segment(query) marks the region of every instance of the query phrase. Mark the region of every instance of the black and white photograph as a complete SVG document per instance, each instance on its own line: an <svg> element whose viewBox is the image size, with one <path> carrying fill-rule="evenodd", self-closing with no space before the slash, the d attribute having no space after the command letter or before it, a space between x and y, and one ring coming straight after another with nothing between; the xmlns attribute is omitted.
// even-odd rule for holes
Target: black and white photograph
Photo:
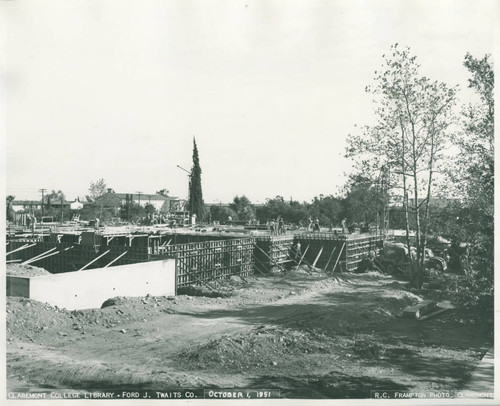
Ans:
<svg viewBox="0 0 500 406"><path fill-rule="evenodd" d="M40 404L145 403L172 400L187 404L246 401L253 404L317 401L339 404L348 400L378 404L496 404L495 363L494 221L494 80L500 4L495 0L0 0L0 109L1 179L6 201L1 214L6 294L2 306L2 404L24 404L36 399Z"/></svg>

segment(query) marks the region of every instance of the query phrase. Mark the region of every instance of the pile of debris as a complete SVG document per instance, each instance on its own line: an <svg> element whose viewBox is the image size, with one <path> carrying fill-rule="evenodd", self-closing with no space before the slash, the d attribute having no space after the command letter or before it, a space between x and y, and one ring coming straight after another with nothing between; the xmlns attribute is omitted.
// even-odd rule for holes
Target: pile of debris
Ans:
<svg viewBox="0 0 500 406"><path fill-rule="evenodd" d="M182 352L178 356L178 360L183 366L193 370L204 369L219 369L226 370L230 368L238 369L249 366L276 366L289 356L295 356L328 353L330 338L313 332L295 330L282 327L270 327L262 325L253 329L249 332L232 335L225 335L218 339L213 340Z"/></svg>
<svg viewBox="0 0 500 406"><path fill-rule="evenodd" d="M11 276L26 277L32 277L46 275L50 275L52 274L45 269L29 265L17 264L11 263L7 265L6 270L6 274Z"/></svg>

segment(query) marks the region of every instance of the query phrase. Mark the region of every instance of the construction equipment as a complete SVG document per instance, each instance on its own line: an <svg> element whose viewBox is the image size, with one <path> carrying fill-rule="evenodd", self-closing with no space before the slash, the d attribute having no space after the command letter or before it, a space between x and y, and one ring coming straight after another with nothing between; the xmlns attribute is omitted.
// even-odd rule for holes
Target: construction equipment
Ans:
<svg viewBox="0 0 500 406"><path fill-rule="evenodd" d="M401 273L407 275L409 274L409 258L408 249L406 245L401 243L386 243L383 248L380 255L377 259L377 261L387 273L392 274ZM447 262L441 257L435 256L431 249L425 248L425 257L424 261L426 271L432 270L443 272L447 270ZM416 259L416 248L411 246L410 253L412 259Z"/></svg>

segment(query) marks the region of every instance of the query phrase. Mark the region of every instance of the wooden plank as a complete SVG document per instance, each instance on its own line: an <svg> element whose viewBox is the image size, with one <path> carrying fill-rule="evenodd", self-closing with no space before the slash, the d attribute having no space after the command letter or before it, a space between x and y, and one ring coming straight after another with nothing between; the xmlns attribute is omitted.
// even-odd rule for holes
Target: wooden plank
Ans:
<svg viewBox="0 0 500 406"><path fill-rule="evenodd" d="M274 263L274 265L281 269L285 272L287 271L281 266L281 265L276 262L268 255L256 244L253 245L258 248L271 262L272 263Z"/></svg>
<svg viewBox="0 0 500 406"><path fill-rule="evenodd" d="M21 264L29 264L45 259L54 255L56 255L62 252L63 251L56 251L58 252L53 252L47 255L40 257L37 258L29 261L30 262L24 262Z"/></svg>
<svg viewBox="0 0 500 406"><path fill-rule="evenodd" d="M57 249L58 248L54 247L53 248L46 251L21 263L22 265L31 263L32 262L40 257L42 257L47 254Z"/></svg>
<svg viewBox="0 0 500 406"><path fill-rule="evenodd" d="M108 267L122 257L129 252L128 251L128 250L124 252L110 262L102 268L104 268Z"/></svg>
<svg viewBox="0 0 500 406"><path fill-rule="evenodd" d="M107 250L107 251L100 255L94 259L78 270L79 271L86 269L89 266L93 263L97 261L99 259L104 256L111 251L109 250Z"/></svg>
<svg viewBox="0 0 500 406"><path fill-rule="evenodd" d="M5 254L8 255L9 255L15 252L17 252L34 246L38 244L36 243L30 245L26 244L22 246L7 253Z"/></svg>
<svg viewBox="0 0 500 406"><path fill-rule="evenodd" d="M328 269L328 265L330 264L331 260L332 259L337 247L335 246L332 251L332 253L331 253L326 265L324 269L326 272Z"/></svg>
<svg viewBox="0 0 500 406"><path fill-rule="evenodd" d="M430 300L424 300L424 301L412 306L407 306L403 311L403 317L410 318L415 318L417 319L435 310L437 305L436 301Z"/></svg>
<svg viewBox="0 0 500 406"><path fill-rule="evenodd" d="M337 265L342 254L342 252L345 246L345 242L344 242L338 256L335 264L333 270L332 268L332 273L334 273L336 269Z"/></svg>
<svg viewBox="0 0 500 406"><path fill-rule="evenodd" d="M293 257L292 255L292 261L298 266L296 267L300 267L300 263L302 260L305 253L304 254L300 260L298 262L295 258L295 256L297 252L292 246L290 249L294 255ZM304 262L308 267L312 269L312 265L305 260L304 261ZM302 268L304 270L311 275L313 274L307 270L308 269ZM306 250L307 252L307 249Z"/></svg>
<svg viewBox="0 0 500 406"><path fill-rule="evenodd" d="M312 265L312 266L314 269L323 251L324 247L324 245L322 245L319 252L314 261Z"/></svg>
<svg viewBox="0 0 500 406"><path fill-rule="evenodd" d="M252 254L257 261L264 267L264 269L266 268L264 263L261 261L260 260L257 256L254 256L256 255L252 253ZM256 268L260 274L262 274L264 276L266 275L265 272L261 271L257 266Z"/></svg>
<svg viewBox="0 0 500 406"><path fill-rule="evenodd" d="M192 275L195 280L207 287L212 291L218 293L222 294L224 296L221 292L218 292L206 282L202 281L201 279L197 278L193 275Z"/></svg>
<svg viewBox="0 0 500 406"><path fill-rule="evenodd" d="M299 267L302 261L303 261L306 254L310 246L309 244L306 248L306 249L303 254L298 264Z"/></svg>
<svg viewBox="0 0 500 406"><path fill-rule="evenodd" d="M425 320L432 317L436 316L445 312L447 312L455 309L454 305L450 307L447 307L443 308L439 307L437 308L438 310L432 312L418 318L419 322L421 320Z"/></svg>
<svg viewBox="0 0 500 406"><path fill-rule="evenodd" d="M62 251L54 252L44 256L38 256L34 259L33 259L26 263L30 264L37 261L45 259L52 256L63 252L63 251L67 251L73 248L74 248L74 246L70 246L62 250ZM53 248L51 251L57 248ZM60 263L59 264L60 266Z"/></svg>

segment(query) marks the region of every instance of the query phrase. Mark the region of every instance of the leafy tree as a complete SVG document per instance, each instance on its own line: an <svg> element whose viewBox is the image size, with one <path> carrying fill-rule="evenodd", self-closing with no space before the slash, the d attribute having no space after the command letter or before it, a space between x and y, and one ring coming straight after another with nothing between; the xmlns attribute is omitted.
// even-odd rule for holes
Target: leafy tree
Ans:
<svg viewBox="0 0 500 406"><path fill-rule="evenodd" d="M469 88L473 89L479 97L479 103L471 103L463 108L463 130L455 139L462 153L457 155L457 165L453 168L455 173L452 173L453 184L460 188L461 195L466 196L469 206L473 206L484 215L493 216L494 182L494 71L489 54L480 60L476 59L468 53L465 58L464 66L470 71L472 77L469 81Z"/></svg>
<svg viewBox="0 0 500 406"><path fill-rule="evenodd" d="M365 90L375 96L375 114L377 118L377 124L365 127L364 134L349 137L347 155L356 159L358 170L368 174L372 177L384 167L389 167L391 176L389 184L402 197L406 232L406 245L410 247L409 229L411 216L415 225L415 233L416 259L410 258L411 286L420 288L423 282L424 258L427 220L429 216L429 203L436 180L435 173L443 158L443 152L450 137L449 128L452 122L452 108L455 102L456 87L451 88L444 83L435 81L420 75L416 56L411 56L409 48L400 49L397 44L391 47L390 55L386 58L381 72L375 72L375 84Z"/></svg>
<svg viewBox="0 0 500 406"><path fill-rule="evenodd" d="M80 216L80 220L86 220L84 221L93 220L99 218L101 224L114 218L117 216L116 210L111 207L105 207L99 204L93 203L87 203L79 212Z"/></svg>
<svg viewBox="0 0 500 406"><path fill-rule="evenodd" d="M292 223L297 224L307 218L307 210L305 205L297 201L289 200L291 201L285 201L283 197L279 195L271 199L266 199L265 205L256 209L256 215L260 221L264 223L271 219L275 219L280 215L286 223Z"/></svg>
<svg viewBox="0 0 500 406"><path fill-rule="evenodd" d="M470 248L465 268L467 282L458 287L457 302L472 309L478 310L478 314L485 318L493 318L494 284L494 69L489 55L485 55L482 59L477 59L468 53L465 57L464 65L470 73L469 88L473 89L480 100L476 103L470 103L463 108L462 131L455 140L461 152L451 173L452 184L458 188L460 194L465 198L454 220L459 238L468 243Z"/></svg>
<svg viewBox="0 0 500 406"><path fill-rule="evenodd" d="M343 209L341 200L330 195L328 196L320 195L319 198L315 196L311 204L306 208L307 217L311 216L312 217L319 220L320 224L324 226L328 226L340 223L342 214L343 214Z"/></svg>
<svg viewBox="0 0 500 406"><path fill-rule="evenodd" d="M147 203L144 207L146 215L147 214L156 214L157 212L157 211L154 205Z"/></svg>
<svg viewBox="0 0 500 406"><path fill-rule="evenodd" d="M344 216L349 222L366 223L375 223L383 217L383 207L386 201L383 190L381 189L380 184L372 180L365 176L357 174L350 176L346 185L346 196L343 201L344 211L343 209Z"/></svg>
<svg viewBox="0 0 500 406"><path fill-rule="evenodd" d="M103 178L100 178L99 180L90 183L89 191L89 195L90 201L94 201L98 198L105 194L107 191L107 185Z"/></svg>
<svg viewBox="0 0 500 406"><path fill-rule="evenodd" d="M48 204L49 209L53 201L58 203L66 201L65 200L65 194L60 190L56 191L52 190L50 194L46 195L45 198L44 204Z"/></svg>
<svg viewBox="0 0 500 406"><path fill-rule="evenodd" d="M43 203L44 205L44 216L53 218L62 221L66 218L70 218L70 211L71 211L69 207L65 207L60 203L64 203L66 201L65 194L60 190L52 190L50 194L45 195Z"/></svg>
<svg viewBox="0 0 500 406"><path fill-rule="evenodd" d="M209 214L210 212L211 221L218 221L222 223L224 223L228 221L229 217L233 219L235 219L237 215L234 211L229 208L215 205L213 205L210 208Z"/></svg>
<svg viewBox="0 0 500 406"><path fill-rule="evenodd" d="M238 220L243 221L248 221L255 218L255 210L249 199L244 195L240 196L242 197L236 196L234 197L233 202L229 204L230 209L236 214Z"/></svg>
<svg viewBox="0 0 500 406"><path fill-rule="evenodd" d="M193 139L193 164L190 176L189 191L189 205L188 207L191 212L196 214L198 219L203 219L203 208L204 208L202 192L201 177L202 170L201 170L197 146L195 139Z"/></svg>
<svg viewBox="0 0 500 406"><path fill-rule="evenodd" d="M121 206L119 213L121 219L130 221L135 222L144 217L147 213L147 209L144 207L133 201L128 202L128 206L126 205ZM154 208L155 207L151 205Z"/></svg>

